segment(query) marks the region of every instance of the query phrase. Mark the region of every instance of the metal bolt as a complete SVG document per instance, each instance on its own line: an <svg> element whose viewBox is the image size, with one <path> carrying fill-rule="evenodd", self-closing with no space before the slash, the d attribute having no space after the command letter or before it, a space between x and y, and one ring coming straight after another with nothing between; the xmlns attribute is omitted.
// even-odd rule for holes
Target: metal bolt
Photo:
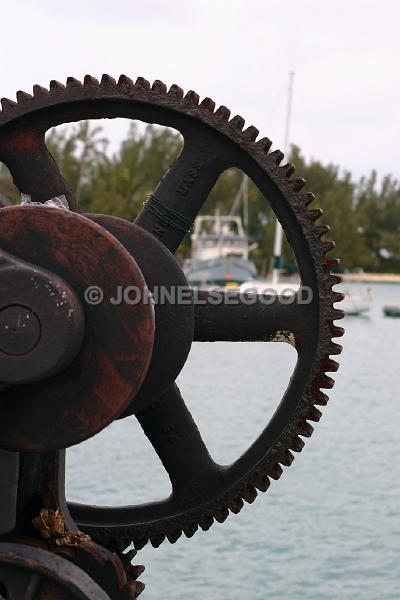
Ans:
<svg viewBox="0 0 400 600"><path fill-rule="evenodd" d="M39 341L41 336L41 329L40 322L36 315L27 307L20 305L13 305L3 308L0 312L0 352L16 356L26 354L35 348Z"/></svg>

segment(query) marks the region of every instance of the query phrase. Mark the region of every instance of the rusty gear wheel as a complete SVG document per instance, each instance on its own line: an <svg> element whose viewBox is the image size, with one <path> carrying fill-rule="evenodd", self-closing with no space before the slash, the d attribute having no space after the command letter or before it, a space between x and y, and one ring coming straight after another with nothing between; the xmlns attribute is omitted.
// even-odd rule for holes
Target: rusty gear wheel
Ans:
<svg viewBox="0 0 400 600"><path fill-rule="evenodd" d="M24 544L0 543L0 600L28 600L32 598L39 600L47 600L54 598L61 600L110 600L110 596L84 571L63 558L43 549Z"/></svg>
<svg viewBox="0 0 400 600"><path fill-rule="evenodd" d="M72 504L69 509L80 527L103 545L122 550L132 541L139 549L149 541L156 547L166 538L175 543L183 531L189 538L199 528L208 529L215 520L224 521L230 512L239 513L244 501L253 503L258 490L266 491L272 480L282 475L282 465L289 466L293 459L292 451L299 452L313 430L310 421L319 421L321 414L315 405L325 405L328 399L320 388L332 388L333 380L325 374L337 370L338 364L329 356L339 354L342 348L331 340L344 332L333 323L343 315L333 305L343 297L331 288L341 280L329 271L339 262L326 256L335 244L321 239L329 228L315 223L322 213L309 207L315 198L311 193L302 194L304 179L293 178L294 168L290 163L282 166L283 154L278 150L270 152L271 142L266 137L257 141L258 131L253 125L244 129L244 120L239 116L230 117L230 112L224 105L217 109L210 98L200 99L194 91L184 93L177 85L168 88L158 80L151 84L141 77L134 83L124 75L117 81L105 74L100 82L88 75L82 83L69 77L66 86L52 80L49 90L35 85L32 96L24 92L17 92L17 103L3 99L0 117L0 158L9 168L20 191L41 202L65 193L72 211L79 211L79 207L45 145L45 132L52 126L83 119L125 117L176 128L184 138L183 150L133 224L125 222L120 227L104 218L101 223L135 256L135 234L140 226L153 236L154 245L139 266L152 285L157 281L154 264L161 255L160 242L173 255L221 173L229 167L237 167L247 174L269 201L283 228L296 257L302 284L311 288L314 297L310 304L237 306L195 306L194 340L269 341L279 331L289 331L298 354L298 361L289 385L272 418L258 438L236 462L226 467L219 466L212 460L176 385L165 376L161 388L152 387L152 397L148 397L137 417L169 475L173 491L170 498L152 504L111 508ZM185 350L175 365L169 365L170 372L178 373L191 344L185 341ZM178 279L179 267L170 254L162 259ZM190 317L186 313L184 329L190 332ZM153 357L157 355L157 331ZM175 340L170 340L171 355Z"/></svg>

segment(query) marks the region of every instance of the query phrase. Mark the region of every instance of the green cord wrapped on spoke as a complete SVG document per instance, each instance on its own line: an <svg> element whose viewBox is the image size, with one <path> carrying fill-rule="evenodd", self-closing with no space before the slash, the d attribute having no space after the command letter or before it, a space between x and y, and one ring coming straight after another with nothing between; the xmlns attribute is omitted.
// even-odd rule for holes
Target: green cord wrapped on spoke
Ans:
<svg viewBox="0 0 400 600"><path fill-rule="evenodd" d="M178 212L173 210L153 194L150 194L148 198L144 203L144 206L163 221L163 222L176 229L188 233L192 232L193 227L193 223Z"/></svg>

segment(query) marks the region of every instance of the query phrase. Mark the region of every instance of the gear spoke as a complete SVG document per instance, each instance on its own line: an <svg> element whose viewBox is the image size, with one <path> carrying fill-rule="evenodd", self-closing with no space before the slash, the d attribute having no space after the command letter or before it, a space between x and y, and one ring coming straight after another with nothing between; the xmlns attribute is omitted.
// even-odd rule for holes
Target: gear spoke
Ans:
<svg viewBox="0 0 400 600"><path fill-rule="evenodd" d="M0 159L8 168L18 189L22 193L30 196L32 201L43 202L60 195L65 195L71 211L79 212L79 205L63 177L56 162L47 147L45 141L44 134L28 128L18 128L6 137L1 146Z"/></svg>
<svg viewBox="0 0 400 600"><path fill-rule="evenodd" d="M170 477L174 495L178 495L183 491L187 492L188 485L197 489L200 484L202 491L209 480L212 472L217 470L202 439L199 431L184 401L176 384L172 384L165 393L148 408L139 413L137 417L144 432L152 444Z"/></svg>
<svg viewBox="0 0 400 600"><path fill-rule="evenodd" d="M222 171L226 168L226 162L221 157L218 144L209 136L193 141L191 137L185 139L184 148L179 156L163 177L154 192L149 198L144 207L135 220L135 224L147 230L162 241L169 250L174 254L184 237L190 230L191 226Z"/></svg>
<svg viewBox="0 0 400 600"><path fill-rule="evenodd" d="M297 346L304 337L308 326L309 305L300 304L298 296L287 298L283 296L263 296L258 294L248 295L243 295L236 292L214 292L199 290L195 299L195 322L194 341L285 341Z"/></svg>

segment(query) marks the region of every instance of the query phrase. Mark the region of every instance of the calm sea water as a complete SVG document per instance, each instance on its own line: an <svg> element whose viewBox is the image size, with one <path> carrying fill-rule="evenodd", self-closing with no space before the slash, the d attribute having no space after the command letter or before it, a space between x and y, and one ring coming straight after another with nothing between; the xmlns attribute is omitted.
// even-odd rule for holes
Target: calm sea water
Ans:
<svg viewBox="0 0 400 600"><path fill-rule="evenodd" d="M245 506L239 515L231 515L223 525L216 524L207 532L199 532L189 540L183 537L174 545L164 542L158 550L148 546L139 553L135 562L146 564L144 597L148 600L239 600L290 599L321 600L398 600L400 596L400 418L399 372L400 368L400 319L383 318L382 307L385 303L400 304L400 285L371 285L375 303L369 317L348 317L342 322L346 329L341 365L329 405L323 408L324 416L303 451L278 482L274 482L266 494L260 494L254 504ZM277 403L295 363L295 351L286 344L217 344L195 344L179 383L183 394L214 457L225 464L233 461L261 430ZM84 502L117 504L142 502L167 496L170 491L169 482L156 456L133 418L114 424L96 437L68 452L67 490L69 499Z"/></svg>

